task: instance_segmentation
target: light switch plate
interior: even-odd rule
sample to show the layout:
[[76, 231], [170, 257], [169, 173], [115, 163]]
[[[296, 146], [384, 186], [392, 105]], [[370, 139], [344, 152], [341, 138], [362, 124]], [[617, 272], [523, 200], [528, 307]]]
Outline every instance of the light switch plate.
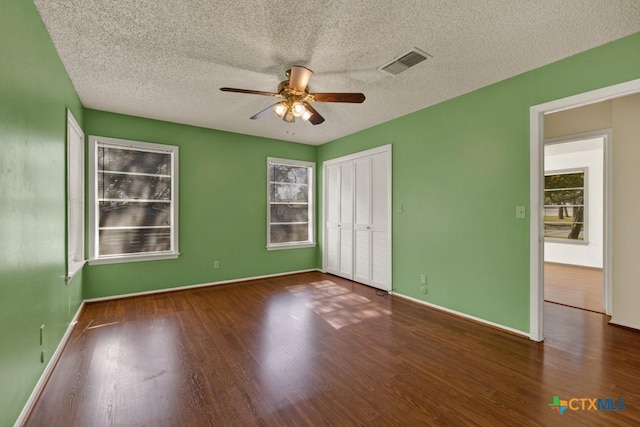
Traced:
[[525, 206], [516, 206], [516, 218], [521, 219], [525, 219], [526, 217], [526, 211]]

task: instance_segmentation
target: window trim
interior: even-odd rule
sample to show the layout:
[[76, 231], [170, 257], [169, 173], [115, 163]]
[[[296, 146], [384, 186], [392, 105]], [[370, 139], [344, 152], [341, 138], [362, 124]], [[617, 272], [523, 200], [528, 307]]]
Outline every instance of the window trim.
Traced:
[[544, 242], [551, 243], [556, 243], [573, 245], [584, 246], [589, 245], [588, 234], [588, 224], [589, 220], [588, 215], [589, 210], [588, 207], [589, 198], [588, 193], [589, 178], [588, 167], [572, 167], [572, 168], [544, 171], [543, 176], [543, 194], [546, 189], [544, 186], [544, 178], [548, 176], [575, 173], [584, 173], [583, 199], [583, 206], [584, 210], [583, 215], [583, 240], [552, 237], [545, 236], [545, 231], [544, 210], [547, 206], [544, 206], [544, 194], [543, 197], [542, 234], [543, 234]]
[[[315, 162], [279, 158], [275, 157], [267, 157], [266, 180], [267, 197], [266, 198], [266, 208], [267, 212], [266, 235], [267, 243], [266, 247], [267, 251], [276, 250], [316, 247], [316, 239], [315, 191]], [[301, 242], [271, 243], [271, 192], [270, 169], [270, 164], [278, 164], [310, 168], [308, 175], [308, 194], [309, 236], [309, 240]]]
[[[90, 159], [89, 167], [89, 265], [95, 265], [170, 259], [175, 259], [179, 257], [179, 217], [178, 213], [179, 207], [178, 181], [179, 147], [170, 145], [90, 135], [89, 140]], [[172, 155], [171, 174], [172, 179], [171, 192], [172, 196], [171, 203], [171, 247], [170, 251], [99, 256], [98, 224], [97, 217], [98, 209], [97, 186], [98, 182], [97, 178], [98, 146], [110, 146], [115, 148], [134, 149], [153, 152], [168, 153]]]
[[[67, 202], [66, 221], [66, 246], [67, 260], [65, 281], [68, 283], [81, 271], [86, 262], [84, 242], [85, 238], [85, 174], [85, 136], [84, 132], [70, 110], [67, 108], [67, 144], [66, 197]], [[73, 168], [78, 176], [80, 205], [74, 207], [79, 208], [79, 213], [78, 224], [76, 224], [77, 229], [73, 234], [72, 214], [73, 206], [71, 206], [71, 191]], [[76, 147], [72, 146], [71, 132], [76, 132], [80, 139], [80, 145]], [[82, 259], [79, 261], [75, 260], [75, 255], [79, 255]], [[71, 254], [72, 249], [75, 245], [76, 250], [76, 254]], [[74, 245], [71, 240], [75, 237], [77, 240]], [[79, 164], [75, 163], [73, 159], [79, 159]]]

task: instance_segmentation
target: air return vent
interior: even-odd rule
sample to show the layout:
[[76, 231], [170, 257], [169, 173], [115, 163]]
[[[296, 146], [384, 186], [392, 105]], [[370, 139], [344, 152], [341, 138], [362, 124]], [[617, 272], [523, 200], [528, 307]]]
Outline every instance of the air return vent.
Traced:
[[420, 63], [432, 56], [425, 53], [415, 48], [391, 62], [379, 68], [379, 70], [386, 73], [394, 76], [399, 74]]

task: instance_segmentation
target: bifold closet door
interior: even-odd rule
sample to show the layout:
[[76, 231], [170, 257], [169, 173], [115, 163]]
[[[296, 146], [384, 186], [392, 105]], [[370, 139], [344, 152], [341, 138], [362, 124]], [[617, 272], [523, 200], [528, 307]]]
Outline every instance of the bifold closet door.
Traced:
[[385, 290], [390, 290], [388, 240], [389, 236], [388, 223], [389, 208], [390, 204], [388, 186], [389, 180], [388, 153], [382, 153], [355, 160], [355, 178], [354, 243], [354, 280], [363, 283]]
[[324, 267], [327, 272], [385, 290], [391, 290], [390, 212], [391, 208], [390, 191], [390, 176], [391, 172], [390, 151], [384, 151], [354, 157], [328, 164], [325, 169], [325, 238]]
[[391, 231], [390, 226], [391, 201], [390, 194], [390, 178], [391, 174], [390, 163], [390, 152], [372, 155], [370, 159], [371, 177], [370, 234], [371, 280], [370, 284], [375, 287], [386, 290], [391, 290], [391, 263], [390, 240]]
[[371, 160], [368, 156], [354, 161], [355, 194], [354, 195], [354, 280], [360, 282], [369, 284], [371, 277]]
[[351, 279], [353, 278], [353, 175], [354, 166], [352, 162], [345, 163], [328, 166], [326, 171], [325, 184], [326, 196], [325, 200], [327, 204], [326, 211], [327, 218], [325, 239], [327, 260], [325, 268], [327, 272]]

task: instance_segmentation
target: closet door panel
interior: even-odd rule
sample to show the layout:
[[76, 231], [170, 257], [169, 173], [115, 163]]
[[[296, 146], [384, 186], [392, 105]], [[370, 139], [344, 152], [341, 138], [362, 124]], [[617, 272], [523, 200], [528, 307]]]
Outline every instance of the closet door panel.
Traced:
[[354, 190], [353, 186], [354, 182], [354, 169], [353, 162], [340, 163], [340, 178], [339, 182], [340, 190], [340, 218], [339, 222], [340, 234], [340, 264], [339, 275], [352, 279], [353, 277], [353, 234]]
[[325, 201], [326, 205], [325, 210], [326, 215], [325, 250], [325, 271], [335, 274], [338, 274], [340, 270], [340, 230], [339, 226], [340, 216], [340, 169], [338, 165], [331, 165], [326, 168], [325, 175]]
[[355, 160], [354, 164], [355, 170], [355, 190], [354, 231], [355, 235], [354, 248], [354, 280], [367, 283], [371, 280], [371, 229], [370, 225], [371, 209], [371, 161], [369, 157]]

